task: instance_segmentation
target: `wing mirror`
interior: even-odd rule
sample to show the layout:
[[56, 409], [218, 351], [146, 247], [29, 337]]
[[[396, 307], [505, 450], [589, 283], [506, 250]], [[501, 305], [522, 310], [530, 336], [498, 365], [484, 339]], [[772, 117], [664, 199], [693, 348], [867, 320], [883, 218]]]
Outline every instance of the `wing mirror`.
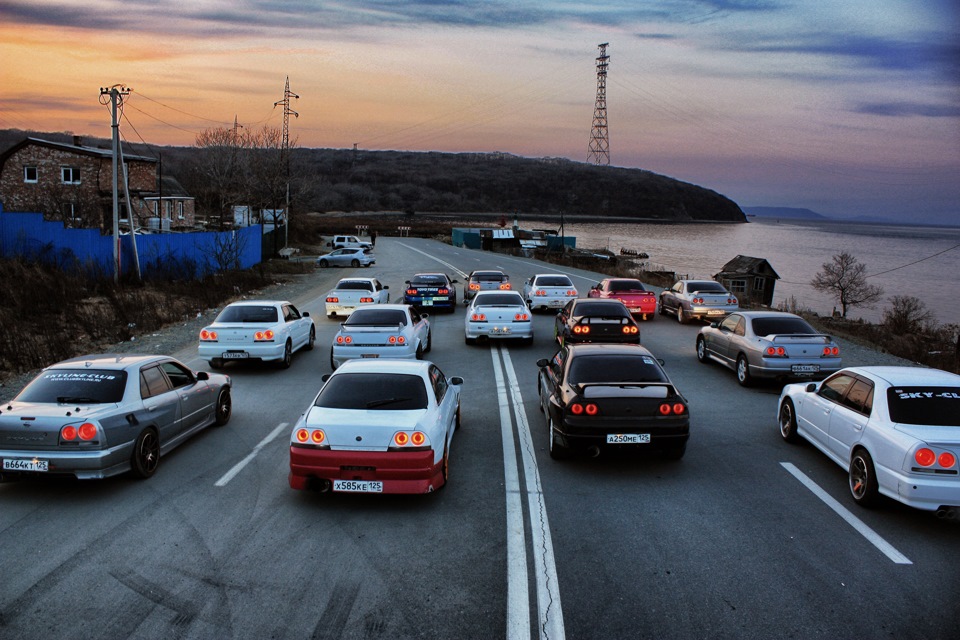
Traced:
[[536, 361], [536, 365], [540, 368], [546, 367], [550, 365], [550, 360], [545, 358], [542, 358]]
[[812, 382], [807, 384], [805, 388], [806, 391], [812, 393], [817, 391], [818, 387], [817, 383]]
[[464, 380], [462, 377], [458, 376], [454, 376], [450, 378], [449, 379], [449, 384], [454, 385], [458, 386], [463, 384]]

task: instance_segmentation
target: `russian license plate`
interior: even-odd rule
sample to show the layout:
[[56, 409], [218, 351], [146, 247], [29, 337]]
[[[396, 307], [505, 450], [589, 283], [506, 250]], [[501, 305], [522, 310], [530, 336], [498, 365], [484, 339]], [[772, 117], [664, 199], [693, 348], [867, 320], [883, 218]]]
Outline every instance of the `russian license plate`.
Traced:
[[234, 351], [223, 352], [222, 357], [224, 359], [244, 359], [249, 357], [248, 352]]
[[511, 331], [509, 327], [493, 327], [491, 331], [491, 333], [496, 334], [509, 334]]
[[791, 372], [796, 374], [813, 373], [817, 373], [821, 370], [819, 365], [791, 365]]
[[333, 490], [337, 492], [381, 493], [383, 490], [383, 483], [380, 481], [367, 481], [345, 480], [334, 480], [333, 485]]
[[607, 434], [606, 441], [609, 444], [645, 444], [650, 443], [650, 434]]
[[720, 310], [709, 310], [706, 315], [724, 315], [726, 311]]
[[361, 357], [364, 358], [378, 358], [379, 356], [379, 354], [362, 354]]
[[48, 472], [48, 460], [32, 459], [4, 459], [2, 466], [3, 470], [20, 471]]
[[432, 306], [433, 304], [433, 300], [431, 299], [425, 299], [427, 298], [423, 299], [422, 304], [425, 306]]

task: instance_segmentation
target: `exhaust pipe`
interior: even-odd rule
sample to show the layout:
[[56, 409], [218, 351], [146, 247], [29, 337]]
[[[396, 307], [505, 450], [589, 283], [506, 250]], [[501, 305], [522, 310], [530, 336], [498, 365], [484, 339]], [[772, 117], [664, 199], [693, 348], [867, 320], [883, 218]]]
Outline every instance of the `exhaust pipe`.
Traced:
[[957, 518], [957, 509], [952, 507], [940, 507], [936, 512], [937, 518], [947, 520], [953, 520]]
[[600, 454], [600, 450], [598, 446], [594, 445], [589, 447], [587, 451], [588, 455], [592, 458], [597, 458]]

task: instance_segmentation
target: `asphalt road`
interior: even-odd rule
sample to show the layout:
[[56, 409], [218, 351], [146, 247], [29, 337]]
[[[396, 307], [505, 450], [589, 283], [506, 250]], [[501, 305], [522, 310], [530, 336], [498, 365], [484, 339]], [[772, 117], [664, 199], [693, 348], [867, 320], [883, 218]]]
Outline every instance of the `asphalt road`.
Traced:
[[[641, 324], [643, 343], [666, 362], [666, 369], [691, 402], [691, 438], [684, 460], [670, 463], [643, 454], [559, 462], [548, 458], [545, 422], [537, 407], [535, 361], [554, 352], [552, 315], [536, 313], [534, 346], [464, 345], [462, 304], [454, 314], [433, 315], [433, 360], [448, 375], [464, 376], [462, 425], [453, 442], [450, 483], [434, 495], [397, 497], [293, 492], [287, 485], [289, 432], [329, 371], [329, 346], [338, 323], [323, 314], [323, 296], [338, 278], [350, 275], [376, 276], [390, 286], [391, 300], [401, 299], [404, 281], [417, 271], [445, 270], [460, 281], [473, 268], [502, 268], [517, 288], [534, 272], [568, 272], [583, 295], [599, 274], [459, 248], [428, 240], [380, 237], [377, 247], [378, 264], [368, 269], [317, 270], [315, 290], [295, 302], [314, 317], [319, 332], [316, 350], [296, 354], [289, 370], [240, 364], [226, 368], [234, 380], [234, 415], [228, 426], [207, 430], [163, 459], [156, 475], [146, 482], [124, 477], [92, 482], [41, 479], [0, 485], [0, 639], [12, 638], [576, 638], [960, 638], [960, 524], [890, 502], [875, 510], [858, 509], [847, 496], [845, 473], [810, 446], [784, 444], [776, 427], [777, 386], [741, 389], [730, 371], [697, 362], [693, 348], [697, 327], [663, 317]], [[193, 347], [175, 354], [196, 368], [206, 368]]]

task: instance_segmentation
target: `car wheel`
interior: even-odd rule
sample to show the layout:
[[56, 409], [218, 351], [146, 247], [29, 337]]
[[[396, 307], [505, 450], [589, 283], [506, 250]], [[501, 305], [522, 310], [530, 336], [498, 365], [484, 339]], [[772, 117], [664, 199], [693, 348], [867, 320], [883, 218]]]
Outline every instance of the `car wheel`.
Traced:
[[658, 306], [658, 313], [661, 315], [666, 315], [666, 311], [665, 306], [662, 300], [662, 298]]
[[333, 353], [333, 349], [331, 346], [330, 357], [330, 362], [331, 370], [335, 370], [337, 368]]
[[430, 352], [432, 348], [432, 331], [428, 331], [427, 341], [426, 344], [426, 348], [424, 349], [424, 353]]
[[702, 336], [698, 336], [696, 343], [696, 350], [698, 361], [702, 363], [709, 363], [709, 357], [707, 353], [707, 349], [705, 344], [705, 340]]
[[872, 458], [865, 449], [858, 449], [854, 453], [850, 463], [849, 474], [849, 487], [854, 500], [859, 505], [865, 507], [875, 506], [879, 499], [878, 483]]
[[552, 420], [548, 417], [547, 421], [549, 442], [549, 454], [552, 459], [557, 460], [565, 459], [569, 457], [569, 451], [560, 441], [559, 435], [557, 434]]
[[795, 412], [795, 408], [791, 400], [787, 397], [781, 405], [779, 416], [779, 423], [781, 436], [786, 442], [794, 443], [798, 441], [799, 437], [797, 433], [797, 424]]
[[740, 354], [737, 359], [736, 368], [736, 374], [738, 382], [741, 386], [747, 387], [752, 385], [752, 378], [749, 369], [749, 365], [746, 357], [744, 354]]
[[336, 313], [329, 313], [328, 316], [329, 319], [336, 319], [337, 315]]
[[449, 480], [449, 449], [445, 446], [444, 452], [442, 460], [442, 475], [444, 482], [443, 486], [445, 486]]
[[360, 265], [360, 263], [358, 259], [353, 259], [351, 262], [351, 266], [355, 268], [359, 267]]
[[215, 426], [221, 426], [225, 425], [229, 422], [232, 412], [232, 400], [230, 390], [227, 386], [219, 391], [217, 402], [215, 409]]
[[534, 338], [535, 337], [531, 336], [522, 340], [522, 344], [526, 346], [531, 346], [534, 342]]
[[683, 442], [684, 443], [663, 449], [661, 453], [662, 458], [668, 460], [679, 460], [683, 458], [686, 449], [687, 443]]
[[307, 346], [306, 344], [305, 349], [309, 351], [313, 349], [315, 345], [316, 337], [315, 327], [311, 327], [310, 331]]
[[323, 259], [322, 259], [318, 261], [318, 263], [319, 267], [323, 268], [327, 268], [329, 265], [327, 260]]
[[680, 324], [686, 324], [690, 322], [690, 318], [685, 311], [682, 305], [677, 306], [677, 319]]
[[458, 403], [455, 416], [455, 427], [454, 425], [455, 430], [459, 430], [461, 426], [461, 410], [459, 402]]
[[467, 336], [464, 337], [465, 343], [467, 345], [472, 345], [476, 344], [477, 340], [476, 338], [471, 338]]
[[424, 351], [422, 343], [418, 343], [416, 351], [415, 356], [417, 360], [422, 360], [423, 358]]
[[151, 427], [141, 432], [135, 441], [131, 461], [131, 469], [133, 474], [137, 477], [143, 479], [149, 478], [154, 475], [159, 464], [160, 452], [160, 447], [158, 435]]
[[284, 351], [281, 359], [276, 362], [276, 366], [281, 369], [286, 369], [290, 367], [292, 363], [292, 344], [288, 338], [284, 346]]
[[222, 369], [224, 365], [224, 361], [220, 358], [213, 358], [210, 362], [210, 367], [213, 369]]

